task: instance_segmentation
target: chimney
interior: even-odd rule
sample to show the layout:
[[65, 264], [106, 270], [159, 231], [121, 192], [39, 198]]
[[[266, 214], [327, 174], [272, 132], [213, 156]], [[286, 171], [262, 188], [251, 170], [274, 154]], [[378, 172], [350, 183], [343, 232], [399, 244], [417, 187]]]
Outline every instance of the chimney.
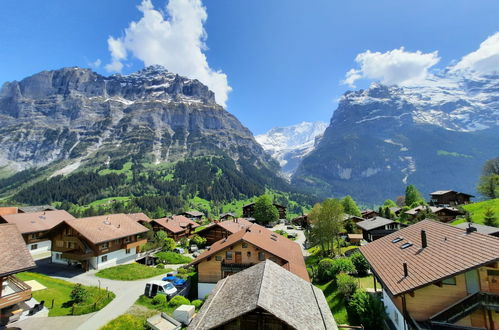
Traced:
[[466, 229], [466, 233], [469, 234], [473, 232], [476, 232], [477, 230], [477, 228], [472, 226], [472, 223], [470, 222], [469, 221], [468, 226]]
[[408, 267], [407, 263], [404, 262], [403, 264], [404, 276], [404, 277], [408, 277]]
[[422, 248], [426, 248], [428, 244], [427, 243], [426, 231], [425, 230], [421, 230], [421, 244]]

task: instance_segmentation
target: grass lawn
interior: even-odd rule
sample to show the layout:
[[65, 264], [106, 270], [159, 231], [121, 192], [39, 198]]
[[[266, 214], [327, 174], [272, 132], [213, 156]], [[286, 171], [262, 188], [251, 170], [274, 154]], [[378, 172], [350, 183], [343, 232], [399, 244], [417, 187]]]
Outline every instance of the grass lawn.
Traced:
[[136, 263], [132, 263], [130, 264], [120, 265], [108, 268], [98, 271], [95, 275], [99, 277], [114, 280], [130, 281], [148, 278], [164, 274], [173, 270], [169, 269], [160, 269], [143, 265]]
[[325, 296], [329, 306], [333, 314], [337, 324], [348, 324], [348, 315], [346, 309], [345, 301], [342, 296], [338, 293], [336, 285], [333, 281], [331, 281], [324, 284], [315, 285], [322, 290]]
[[158, 257], [158, 259], [161, 263], [166, 264], [186, 264], [192, 261], [193, 259], [187, 256], [182, 255], [178, 253], [172, 252], [159, 252], [154, 256]]
[[106, 169], [99, 171], [99, 174], [102, 175], [106, 175], [111, 173], [118, 174], [124, 174], [126, 175], [128, 180], [130, 180], [133, 178], [133, 174], [131, 170], [133, 165], [133, 163], [131, 162], [126, 162], [120, 170]]
[[194, 230], [194, 233], [196, 233], [200, 231], [205, 228], [207, 227], [205, 226], [198, 226], [200, 227], [196, 227]]
[[151, 310], [140, 305], [134, 304], [126, 313], [116, 318], [108, 323], [108, 324], [101, 328], [101, 330], [131, 330], [146, 329], [145, 325], [147, 318], [148, 318], [158, 313], [156, 310]]
[[101, 200], [96, 200], [88, 204], [88, 206], [95, 206], [112, 204], [114, 200], [115, 201], [127, 201], [131, 198], [129, 197], [108, 197], [110, 198], [99, 199]]
[[[15, 275], [20, 279], [24, 281], [35, 280], [46, 287], [47, 289], [33, 292], [33, 297], [39, 301], [45, 300], [45, 307], [51, 307], [53, 298], [54, 300], [54, 304], [53, 308], [49, 308], [49, 316], [62, 316], [71, 314], [72, 305], [71, 301], [70, 294], [75, 284], [62, 280], [36, 273], [26, 272]], [[88, 294], [84, 302], [75, 305], [75, 315], [79, 315], [94, 312], [93, 305], [97, 301], [96, 310], [101, 309], [114, 299], [115, 295], [111, 292], [107, 295], [106, 290], [95, 287], [82, 286], [87, 290]]]
[[[483, 224], [484, 216], [485, 213], [488, 208], [492, 209], [497, 217], [499, 217], [499, 199], [493, 199], [485, 201], [466, 205], [462, 206], [466, 210], [470, 212], [472, 217], [472, 221], [476, 223]], [[452, 224], [457, 224], [459, 220], [457, 220]], [[465, 220], [459, 221], [464, 222]]]

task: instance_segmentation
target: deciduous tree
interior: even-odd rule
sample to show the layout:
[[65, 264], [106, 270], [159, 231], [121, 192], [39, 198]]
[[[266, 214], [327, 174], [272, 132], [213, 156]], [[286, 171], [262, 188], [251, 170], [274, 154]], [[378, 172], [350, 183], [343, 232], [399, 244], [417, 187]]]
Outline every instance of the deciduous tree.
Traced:
[[263, 195], [259, 197], [255, 203], [254, 208], [254, 217], [257, 223], [265, 224], [277, 221], [279, 218], [279, 214], [277, 208], [273, 204], [271, 198], [267, 195]]

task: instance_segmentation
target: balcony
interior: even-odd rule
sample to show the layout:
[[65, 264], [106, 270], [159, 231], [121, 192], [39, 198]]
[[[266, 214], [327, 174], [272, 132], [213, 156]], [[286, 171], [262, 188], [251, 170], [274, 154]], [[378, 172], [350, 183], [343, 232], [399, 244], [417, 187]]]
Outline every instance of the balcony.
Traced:
[[31, 287], [26, 284], [14, 276], [9, 276], [3, 279], [0, 298], [0, 309], [8, 307], [24, 301], [31, 299], [32, 296], [31, 291]]
[[139, 239], [135, 241], [131, 241], [127, 243], [124, 242], [123, 244], [123, 248], [125, 249], [129, 249], [134, 248], [138, 246], [143, 245], [147, 243], [147, 239]]
[[224, 272], [232, 272], [234, 273], [239, 272], [248, 268], [254, 265], [253, 263], [232, 263], [222, 262], [221, 266], [221, 270]]
[[63, 252], [61, 256], [61, 258], [65, 259], [76, 260], [87, 260], [94, 256], [94, 252], [93, 251], [89, 251], [85, 253], [84, 253], [79, 250], [70, 250], [72, 251]]

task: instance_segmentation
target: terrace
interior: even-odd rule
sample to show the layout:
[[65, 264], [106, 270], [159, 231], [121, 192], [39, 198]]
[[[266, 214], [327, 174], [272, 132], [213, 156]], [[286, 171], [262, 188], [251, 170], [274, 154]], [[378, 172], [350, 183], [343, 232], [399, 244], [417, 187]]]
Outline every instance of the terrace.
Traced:
[[0, 297], [0, 309], [8, 307], [24, 301], [31, 299], [32, 294], [31, 291], [31, 287], [25, 283], [14, 276], [10, 276], [3, 278]]

